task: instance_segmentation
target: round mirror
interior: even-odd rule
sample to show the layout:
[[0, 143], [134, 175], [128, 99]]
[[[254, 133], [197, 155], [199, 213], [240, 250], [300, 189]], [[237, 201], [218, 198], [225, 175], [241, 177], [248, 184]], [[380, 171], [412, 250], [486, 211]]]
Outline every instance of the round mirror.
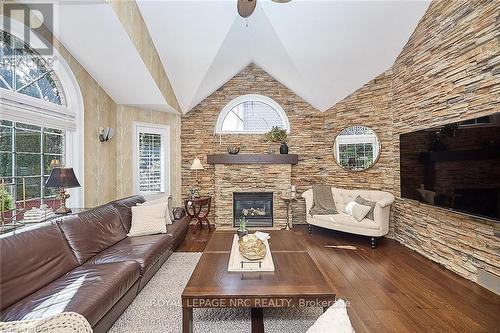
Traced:
[[335, 160], [342, 168], [353, 171], [360, 171], [367, 170], [377, 162], [380, 154], [380, 141], [377, 135], [371, 128], [364, 126], [352, 126], [344, 129], [336, 136], [333, 149]]

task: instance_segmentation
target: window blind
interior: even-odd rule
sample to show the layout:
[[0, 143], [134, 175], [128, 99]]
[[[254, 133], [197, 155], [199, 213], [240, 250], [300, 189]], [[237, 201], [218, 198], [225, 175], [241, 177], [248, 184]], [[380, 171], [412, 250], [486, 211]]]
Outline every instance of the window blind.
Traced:
[[162, 137], [160, 134], [140, 132], [139, 136], [138, 154], [139, 188], [140, 192], [163, 192], [164, 176], [164, 168], [162, 154]]
[[77, 129], [76, 118], [76, 114], [72, 112], [66, 107], [41, 100], [4, 89], [0, 89], [0, 119], [29, 124], [45, 127], [71, 131]]

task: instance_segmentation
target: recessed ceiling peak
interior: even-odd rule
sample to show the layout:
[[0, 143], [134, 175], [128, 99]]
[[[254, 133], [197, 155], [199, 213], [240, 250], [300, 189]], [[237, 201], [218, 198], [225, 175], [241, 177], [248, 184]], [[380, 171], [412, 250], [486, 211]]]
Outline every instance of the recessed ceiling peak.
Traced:
[[271, 1], [257, 0], [253, 11], [249, 17], [243, 18], [237, 13], [237, 1], [187, 1], [139, 1], [138, 4], [183, 111], [188, 111], [230, 79], [250, 63], [256, 64], [319, 110], [324, 111], [356, 90], [391, 66], [428, 7], [430, 1], [336, 1], [294, 0], [284, 4]]

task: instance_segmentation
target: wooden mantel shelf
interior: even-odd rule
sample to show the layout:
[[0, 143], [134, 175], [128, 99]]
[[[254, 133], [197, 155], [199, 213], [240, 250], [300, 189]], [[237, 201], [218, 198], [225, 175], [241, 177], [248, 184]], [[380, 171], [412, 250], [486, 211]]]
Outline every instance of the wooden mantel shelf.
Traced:
[[207, 155], [207, 163], [210, 164], [289, 164], [294, 165], [298, 163], [298, 154], [233, 154], [235, 155], [227, 154], [217, 154], [215, 155]]

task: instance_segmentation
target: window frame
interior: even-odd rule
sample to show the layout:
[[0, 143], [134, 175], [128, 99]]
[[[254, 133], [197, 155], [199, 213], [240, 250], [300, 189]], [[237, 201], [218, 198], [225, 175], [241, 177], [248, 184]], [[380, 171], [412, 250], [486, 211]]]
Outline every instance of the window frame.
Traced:
[[233, 108], [245, 102], [260, 102], [266, 104], [270, 107], [277, 112], [281, 119], [285, 129], [287, 133], [290, 133], [290, 124], [286, 113], [282, 107], [275, 101], [269, 97], [257, 94], [246, 94], [238, 97], [229, 102], [220, 112], [216, 123], [215, 130], [215, 134], [264, 134], [270, 130], [251, 131], [249, 130], [244, 130], [230, 131], [222, 129], [224, 121], [227, 115], [231, 112]]
[[[85, 188], [84, 169], [84, 106], [83, 99], [79, 85], [73, 72], [63, 56], [59, 53], [56, 47], [52, 47], [52, 57], [57, 60], [53, 62], [53, 73], [59, 81], [65, 102], [62, 106], [47, 101], [1, 88], [0, 104], [2, 104], [2, 108], [0, 108], [0, 118], [3, 118], [1, 109], [5, 110], [24, 109], [27, 111], [37, 110], [51, 114], [64, 111], [68, 120], [73, 116], [74, 125], [64, 128], [43, 124], [42, 127], [56, 128], [65, 131], [65, 163], [68, 167], [72, 167], [79, 182], [82, 187], [77, 188], [67, 189], [71, 196], [68, 201], [68, 206], [71, 207], [81, 208], [85, 207], [84, 188]], [[0, 15], [0, 23], [2, 27], [6, 26], [7, 19], [10, 24], [10, 29], [8, 32], [19, 39], [24, 40], [25, 31], [30, 31], [30, 45], [35, 48], [46, 47], [49, 43], [33, 32], [29, 27], [18, 21], [2, 15]], [[16, 122], [30, 124], [40, 126], [40, 118], [30, 116], [28, 111], [25, 117], [13, 119], [4, 119]], [[48, 56], [41, 55], [43, 58]]]
[[[11, 147], [10, 151], [4, 151], [0, 150], [0, 153], [11, 155], [12, 162], [12, 176], [7, 176], [3, 178], [11, 178], [13, 181], [14, 190], [12, 192], [13, 199], [16, 204], [23, 203], [23, 198], [17, 198], [17, 187], [23, 182], [18, 180], [25, 178], [28, 179], [40, 179], [40, 197], [28, 198], [25, 200], [27, 201], [39, 200], [42, 205], [47, 200], [53, 200], [56, 196], [55, 194], [51, 195], [45, 195], [45, 189], [44, 185], [49, 174], [45, 174], [45, 157], [50, 156], [56, 156], [60, 162], [64, 164], [66, 149], [66, 142], [65, 138], [67, 134], [66, 130], [59, 134], [48, 131], [49, 127], [39, 126], [40, 130], [23, 129], [17, 126], [22, 123], [16, 122], [10, 122], [13, 124], [10, 127], [2, 125], [0, 127], [7, 127], [11, 129]], [[17, 141], [16, 130], [20, 130], [26, 132], [38, 133], [40, 137], [40, 149], [36, 152], [29, 152], [17, 151], [16, 147]], [[19, 154], [26, 155], [38, 156], [40, 161], [40, 173], [34, 175], [22, 176], [18, 175], [17, 164], [17, 158]], [[62, 153], [45, 152], [45, 134], [59, 136], [63, 138], [63, 146]]]
[[[170, 152], [170, 126], [161, 124], [157, 124], [138, 122], [133, 122], [133, 134], [132, 138], [133, 156], [133, 190], [134, 194], [146, 196], [163, 193], [167, 195], [171, 195], [170, 166], [171, 157]], [[139, 137], [140, 133], [161, 134], [163, 173], [164, 171], [163, 180], [163, 192], [141, 192], [140, 189], [139, 162]]]
[[[341, 158], [340, 145], [347, 145], [368, 144], [372, 145], [372, 159], [370, 167], [375, 164], [379, 156], [379, 145], [377, 142], [378, 138], [374, 131], [373, 135], [369, 134], [353, 135], [338, 135], [335, 140], [334, 144], [335, 148], [335, 159], [341, 167], [346, 168], [341, 163]], [[367, 168], [363, 169], [349, 169], [355, 171], [363, 171], [369, 169]]]

